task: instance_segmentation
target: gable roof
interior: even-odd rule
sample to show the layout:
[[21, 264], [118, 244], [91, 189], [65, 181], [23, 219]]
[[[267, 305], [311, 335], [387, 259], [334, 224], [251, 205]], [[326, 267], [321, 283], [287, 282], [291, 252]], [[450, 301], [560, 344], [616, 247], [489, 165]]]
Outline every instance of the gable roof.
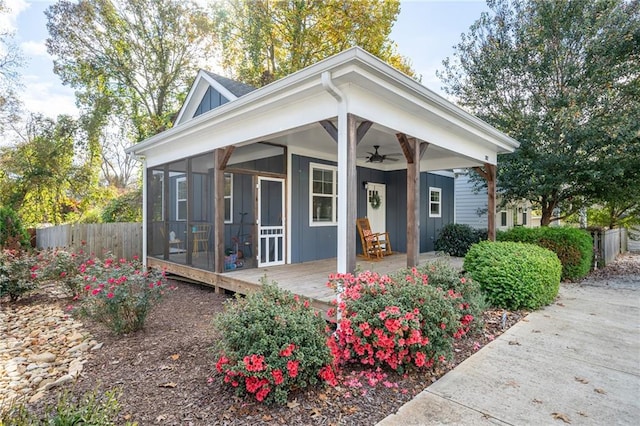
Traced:
[[179, 112], [175, 121], [174, 127], [186, 122], [192, 118], [208, 88], [212, 87], [230, 102], [257, 89], [247, 84], [242, 83], [215, 73], [200, 69], [182, 107]]
[[[422, 170], [438, 170], [497, 163], [497, 154], [511, 152], [519, 145], [517, 141], [437, 94], [378, 58], [358, 47], [354, 47], [237, 98], [229, 90], [207, 73], [201, 71], [198, 76], [204, 82], [208, 81], [228, 97], [231, 101], [187, 121], [189, 109], [181, 110], [182, 120], [176, 126], [128, 148], [125, 152], [146, 158], [148, 166], [211, 151], [217, 148], [269, 140], [282, 144], [297, 144], [296, 149], [321, 155], [326, 151], [335, 156], [335, 142], [324, 132], [304, 140], [286, 136], [310, 128], [322, 130], [320, 122], [334, 119], [345, 111], [375, 124], [373, 128], [391, 144], [397, 145], [396, 134], [402, 133], [428, 143], [431, 154], [421, 161], [427, 165]], [[336, 102], [335, 89], [343, 94], [343, 100]], [[190, 97], [198, 85], [194, 84]], [[374, 130], [369, 130], [369, 136], [373, 136]], [[306, 146], [298, 145], [308, 142]]]
[[254, 86], [237, 81], [220, 75], [209, 71], [203, 70], [209, 76], [222, 85], [234, 95], [237, 97], [240, 97], [253, 91], [257, 89]]

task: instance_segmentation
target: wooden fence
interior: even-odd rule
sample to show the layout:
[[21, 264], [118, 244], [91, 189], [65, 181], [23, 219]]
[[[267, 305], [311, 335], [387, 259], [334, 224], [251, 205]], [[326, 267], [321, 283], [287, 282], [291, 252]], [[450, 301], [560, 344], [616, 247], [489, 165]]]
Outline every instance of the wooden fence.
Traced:
[[596, 256], [597, 266], [600, 267], [605, 266], [614, 261], [619, 254], [627, 251], [628, 241], [628, 233], [626, 228], [615, 228], [617, 229], [603, 230], [596, 230], [592, 231], [592, 235], [594, 243], [594, 252]]
[[75, 251], [82, 249], [86, 252], [92, 253], [101, 258], [105, 252], [109, 252], [117, 258], [130, 258], [142, 255], [142, 223], [105, 223], [103, 224], [83, 224], [65, 225], [36, 229], [36, 245], [39, 249], [52, 248], [64, 248]]

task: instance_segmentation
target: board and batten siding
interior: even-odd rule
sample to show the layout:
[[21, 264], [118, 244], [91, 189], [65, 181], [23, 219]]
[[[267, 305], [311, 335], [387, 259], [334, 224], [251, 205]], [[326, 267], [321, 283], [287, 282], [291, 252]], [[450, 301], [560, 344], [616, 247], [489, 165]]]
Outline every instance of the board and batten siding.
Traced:
[[[296, 263], [336, 257], [337, 226], [309, 226], [309, 163], [324, 164], [336, 167], [336, 162], [325, 161], [292, 154], [291, 211], [291, 262]], [[386, 185], [386, 228], [394, 251], [406, 252], [406, 223], [407, 218], [406, 207], [406, 170], [392, 171], [388, 172], [366, 168], [357, 167], [357, 193], [352, 196], [357, 204], [357, 217], [364, 217], [367, 213], [367, 196], [364, 182], [380, 183]], [[444, 225], [454, 222], [454, 179], [451, 177], [422, 172], [420, 178], [420, 252], [434, 251], [434, 242]], [[429, 187], [441, 188], [442, 192], [441, 218], [428, 218]], [[359, 236], [355, 234], [357, 252], [362, 253]]]

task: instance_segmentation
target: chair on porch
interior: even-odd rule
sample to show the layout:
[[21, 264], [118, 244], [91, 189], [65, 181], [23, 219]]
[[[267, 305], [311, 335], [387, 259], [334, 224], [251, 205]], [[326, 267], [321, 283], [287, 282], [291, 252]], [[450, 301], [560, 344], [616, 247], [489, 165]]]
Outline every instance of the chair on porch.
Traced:
[[209, 247], [208, 243], [210, 237], [211, 225], [207, 224], [198, 224], [192, 226], [193, 240], [193, 256], [197, 257], [201, 250], [208, 256]]
[[386, 255], [392, 254], [391, 246], [388, 232], [378, 233], [372, 232], [368, 218], [358, 218], [356, 224], [360, 236], [364, 257], [371, 260], [375, 255], [375, 258], [379, 259]]

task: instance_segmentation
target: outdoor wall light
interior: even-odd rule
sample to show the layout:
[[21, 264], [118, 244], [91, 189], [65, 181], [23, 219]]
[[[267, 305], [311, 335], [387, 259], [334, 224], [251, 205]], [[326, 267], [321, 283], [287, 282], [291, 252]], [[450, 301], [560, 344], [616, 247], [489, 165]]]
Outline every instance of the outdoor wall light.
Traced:
[[362, 184], [363, 189], [365, 189], [366, 190], [368, 186], [368, 182], [367, 181], [363, 181]]

